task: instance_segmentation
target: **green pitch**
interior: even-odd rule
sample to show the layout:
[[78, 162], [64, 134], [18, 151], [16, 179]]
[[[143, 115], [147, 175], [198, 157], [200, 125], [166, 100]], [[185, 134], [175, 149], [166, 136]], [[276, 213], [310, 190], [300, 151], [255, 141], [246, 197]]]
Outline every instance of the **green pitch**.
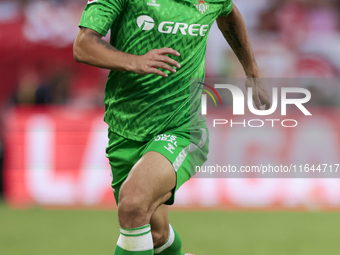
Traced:
[[[175, 211], [170, 213], [171, 223], [181, 235], [185, 252], [193, 252], [197, 255], [214, 255], [221, 254], [244, 255], [292, 255], [296, 254], [303, 255], [317, 255], [321, 254], [338, 255], [340, 250], [340, 213], [255, 212], [222, 212], [218, 211], [200, 212], [183, 212]], [[4, 205], [0, 205], [0, 250], [2, 255], [49, 255], [70, 254], [74, 255], [113, 254], [114, 249], [118, 234], [117, 213], [112, 211], [45, 210], [35, 209], [19, 211], [10, 209]]]

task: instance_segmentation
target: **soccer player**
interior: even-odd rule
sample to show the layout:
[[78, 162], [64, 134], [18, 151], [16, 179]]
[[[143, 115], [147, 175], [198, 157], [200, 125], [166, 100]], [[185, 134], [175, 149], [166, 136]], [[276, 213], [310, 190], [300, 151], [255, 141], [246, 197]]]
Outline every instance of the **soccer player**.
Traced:
[[[221, 31], [242, 64], [248, 78], [259, 78], [259, 73], [241, 14], [231, 0], [88, 0], [80, 22], [80, 30], [74, 44], [74, 57], [79, 62], [110, 70], [105, 92], [105, 120], [109, 126], [109, 143], [106, 150], [110, 163], [113, 177], [112, 186], [118, 207], [120, 234], [114, 255], [149, 255], [153, 254], [168, 255], [182, 255], [180, 236], [168, 222], [168, 205], [173, 204], [175, 194], [179, 187], [193, 175], [190, 166], [200, 166], [205, 162], [208, 151], [208, 133], [205, 121], [199, 114], [201, 91], [190, 91], [190, 78], [204, 78], [205, 54], [208, 34], [212, 24], [216, 20]], [[253, 87], [253, 97], [256, 107], [270, 104], [268, 95], [261, 82], [251, 81], [246, 85]], [[101, 39], [111, 30], [110, 44]]]

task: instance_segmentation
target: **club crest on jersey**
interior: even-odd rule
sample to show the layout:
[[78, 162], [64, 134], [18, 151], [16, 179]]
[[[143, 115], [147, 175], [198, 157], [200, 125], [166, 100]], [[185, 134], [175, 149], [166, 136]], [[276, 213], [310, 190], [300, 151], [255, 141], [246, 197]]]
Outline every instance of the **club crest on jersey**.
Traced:
[[98, 1], [99, 0], [88, 0], [88, 4], [90, 4]]
[[194, 4], [194, 5], [199, 11], [200, 12], [202, 13], [200, 14], [204, 14], [204, 12], [208, 9], [209, 5], [206, 5], [204, 0], [199, 0], [198, 3], [199, 4]]

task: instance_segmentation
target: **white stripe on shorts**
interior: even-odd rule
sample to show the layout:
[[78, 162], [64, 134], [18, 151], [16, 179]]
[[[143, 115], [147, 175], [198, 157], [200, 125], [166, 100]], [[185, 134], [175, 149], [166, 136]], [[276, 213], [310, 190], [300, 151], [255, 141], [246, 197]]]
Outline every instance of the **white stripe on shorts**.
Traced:
[[196, 145], [192, 143], [190, 143], [190, 145], [184, 148], [179, 154], [175, 160], [173, 164], [173, 166], [176, 172], [177, 172], [180, 167], [184, 161], [187, 155], [192, 152], [199, 148], [202, 148], [206, 142], [207, 138], [207, 133], [206, 129], [202, 128], [203, 129], [199, 129], [202, 131], [202, 135], [200, 141], [198, 145]]

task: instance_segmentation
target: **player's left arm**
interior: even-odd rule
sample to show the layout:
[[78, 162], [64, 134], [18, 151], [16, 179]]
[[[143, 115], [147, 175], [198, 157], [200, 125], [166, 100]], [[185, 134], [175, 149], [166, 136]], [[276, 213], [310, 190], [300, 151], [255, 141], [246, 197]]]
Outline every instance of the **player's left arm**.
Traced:
[[264, 86], [262, 82], [259, 78], [260, 77], [258, 68], [251, 45], [245, 23], [240, 12], [237, 7], [233, 3], [232, 9], [229, 15], [224, 17], [218, 17], [216, 21], [219, 28], [225, 38], [236, 55], [242, 65], [246, 75], [247, 76], [246, 87], [253, 87], [253, 97], [255, 105], [259, 109], [261, 105], [266, 105], [266, 109], [269, 109], [271, 103], [267, 91]]

